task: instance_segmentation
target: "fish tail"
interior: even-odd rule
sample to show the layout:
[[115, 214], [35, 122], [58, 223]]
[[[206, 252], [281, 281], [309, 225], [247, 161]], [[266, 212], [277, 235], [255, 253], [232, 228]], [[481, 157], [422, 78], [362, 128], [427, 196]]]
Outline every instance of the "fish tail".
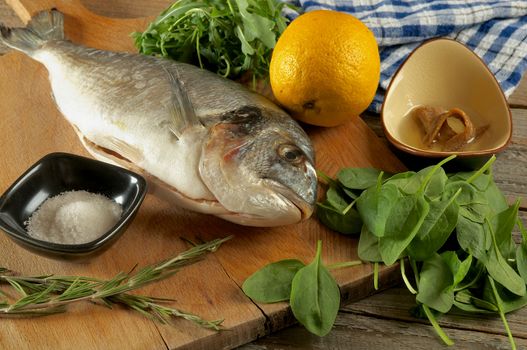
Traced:
[[63, 14], [55, 10], [50, 11], [44, 11], [39, 13], [31, 19], [26, 28], [8, 28], [0, 25], [0, 42], [13, 49], [18, 50], [30, 55], [44, 45], [47, 41], [54, 40], [64, 40], [63, 19]]

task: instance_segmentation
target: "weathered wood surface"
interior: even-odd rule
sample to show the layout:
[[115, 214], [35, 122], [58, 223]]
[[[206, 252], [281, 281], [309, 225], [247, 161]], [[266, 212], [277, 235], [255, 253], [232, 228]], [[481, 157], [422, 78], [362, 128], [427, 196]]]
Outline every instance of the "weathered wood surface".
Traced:
[[[376, 295], [342, 307], [338, 316], [336, 326], [328, 336], [321, 338], [312, 335], [299, 326], [294, 326], [274, 333], [242, 347], [243, 350], [292, 349], [376, 349], [445, 349], [430, 325], [426, 321], [414, 319], [407, 311], [414, 305], [414, 297], [403, 288], [391, 288]], [[496, 180], [500, 188], [512, 199], [516, 197], [522, 198], [522, 218], [527, 222], [527, 137], [527, 78], [524, 78], [520, 86], [508, 100], [513, 110], [514, 133], [512, 142], [508, 149], [499, 155], [495, 168]], [[470, 317], [455, 313], [438, 320], [446, 332], [456, 343], [455, 349], [510, 349], [500, 318]], [[122, 15], [128, 11], [132, 14], [156, 15], [155, 11], [149, 11], [149, 7], [143, 8], [135, 4], [140, 2], [127, 2], [125, 9], [117, 10], [112, 6], [109, 10], [104, 0], [81, 0], [85, 6], [100, 15], [112, 15], [116, 17], [132, 17], [136, 15]], [[523, 309], [508, 315], [509, 323], [519, 349], [527, 349], [527, 310]], [[382, 137], [382, 132], [377, 116], [365, 116], [365, 120], [372, 129]], [[8, 16], [7, 21], [2, 17], [7, 13], [2, 6], [4, 0], [0, 0], [0, 21], [7, 23], [22, 23], [17, 18]], [[161, 0], [151, 2], [156, 6]], [[156, 343], [152, 343], [151, 348], [155, 348]], [[114, 1], [120, 4], [124, 1]]]

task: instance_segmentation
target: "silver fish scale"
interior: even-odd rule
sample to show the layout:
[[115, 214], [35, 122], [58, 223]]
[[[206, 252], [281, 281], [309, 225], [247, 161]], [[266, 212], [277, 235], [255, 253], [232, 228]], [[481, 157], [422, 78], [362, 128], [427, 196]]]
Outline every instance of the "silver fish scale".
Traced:
[[117, 115], [142, 113], [151, 115], [153, 111], [166, 110], [171, 104], [170, 88], [164, 68], [169, 69], [173, 66], [177, 67], [181, 79], [197, 116], [206, 124], [210, 124], [215, 118], [211, 117], [249, 105], [256, 105], [276, 110], [276, 106], [264, 98], [243, 88], [238, 84], [228, 80], [219, 79], [212, 73], [191, 65], [148, 56], [105, 51], [79, 46], [66, 41], [50, 41], [42, 49], [60, 58], [66, 69], [79, 75], [79, 86], [87, 94], [92, 94], [97, 97], [101, 109], [105, 112]]

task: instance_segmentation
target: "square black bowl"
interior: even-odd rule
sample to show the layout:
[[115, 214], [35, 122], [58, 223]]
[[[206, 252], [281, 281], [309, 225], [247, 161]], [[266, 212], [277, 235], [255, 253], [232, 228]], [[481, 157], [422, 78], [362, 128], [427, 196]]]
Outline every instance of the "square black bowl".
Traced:
[[[137, 174], [122, 168], [99, 161], [67, 153], [52, 153], [45, 156], [32, 166], [12, 184], [0, 198], [0, 228], [7, 233], [10, 238], [23, 247], [35, 253], [53, 258], [72, 260], [83, 260], [94, 256], [102, 252], [110, 246], [126, 229], [135, 216], [146, 194], [147, 188], [145, 179]], [[77, 244], [60, 244], [39, 240], [28, 235], [25, 227], [25, 223], [36, 209], [47, 199], [66, 191], [83, 190], [104, 195], [120, 204], [122, 208], [122, 215], [114, 227], [95, 240], [87, 243]]]

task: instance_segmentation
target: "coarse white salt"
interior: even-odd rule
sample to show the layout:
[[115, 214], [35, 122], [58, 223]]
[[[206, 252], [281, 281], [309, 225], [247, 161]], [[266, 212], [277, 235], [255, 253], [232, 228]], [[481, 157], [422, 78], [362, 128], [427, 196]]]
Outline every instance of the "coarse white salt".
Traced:
[[46, 241], [63, 244], [79, 244], [91, 242], [110, 230], [117, 222], [122, 214], [122, 207], [114, 201], [102, 195], [83, 191], [68, 191], [47, 199], [41, 205], [31, 216], [26, 223], [26, 228], [29, 235], [35, 238]]

